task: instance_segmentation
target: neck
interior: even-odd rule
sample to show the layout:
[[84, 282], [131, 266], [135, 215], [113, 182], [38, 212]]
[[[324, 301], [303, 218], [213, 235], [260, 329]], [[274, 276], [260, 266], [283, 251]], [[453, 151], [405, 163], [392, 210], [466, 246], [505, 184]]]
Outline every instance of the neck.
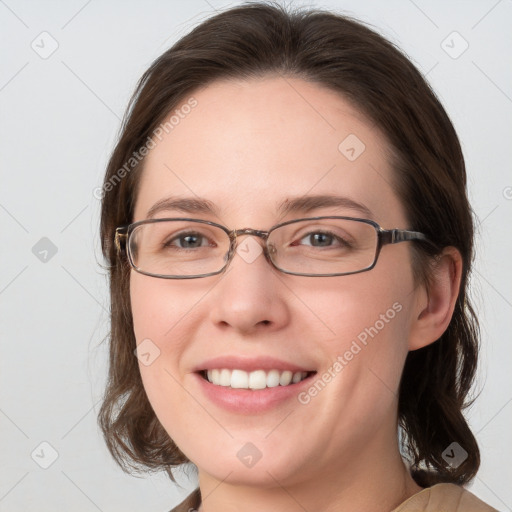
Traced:
[[322, 471], [313, 471], [301, 480], [291, 483], [274, 479], [275, 485], [259, 487], [229, 482], [229, 477], [223, 481], [199, 470], [199, 482], [203, 503], [198, 512], [234, 512], [242, 509], [246, 512], [255, 512], [263, 510], [271, 510], [277, 512], [302, 512], [306, 510], [315, 510], [323, 512], [340, 511], [379, 512], [390, 512], [411, 496], [421, 490], [411, 477], [400, 455], [395, 434], [393, 442], [384, 443], [378, 436], [363, 449], [359, 446], [348, 456], [338, 457], [344, 461], [334, 461], [329, 468]]

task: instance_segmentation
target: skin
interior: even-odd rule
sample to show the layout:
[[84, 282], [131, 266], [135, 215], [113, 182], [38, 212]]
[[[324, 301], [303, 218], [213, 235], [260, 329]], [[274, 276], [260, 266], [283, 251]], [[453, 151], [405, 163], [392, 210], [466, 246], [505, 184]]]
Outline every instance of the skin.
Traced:
[[[131, 300], [137, 344], [148, 338], [160, 349], [160, 356], [149, 366], [140, 365], [145, 391], [160, 421], [172, 439], [198, 468], [204, 511], [283, 511], [323, 510], [390, 511], [420, 489], [411, 478], [399, 454], [397, 442], [397, 396], [401, 373], [407, 353], [437, 340], [449, 323], [460, 283], [461, 259], [455, 248], [445, 249], [429, 290], [413, 281], [410, 242], [384, 247], [374, 270], [349, 276], [317, 278], [286, 275], [277, 271], [261, 256], [249, 264], [236, 254], [225, 274], [192, 280], [164, 280], [131, 272]], [[205, 197], [218, 207], [220, 215], [190, 214], [186, 216], [219, 222], [230, 228], [249, 227], [266, 230], [282, 220], [319, 215], [358, 215], [346, 208], [325, 208], [280, 219], [274, 205], [287, 197], [326, 193], [346, 196], [369, 207], [375, 220], [384, 228], [409, 228], [405, 212], [393, 189], [387, 140], [365, 117], [336, 93], [297, 78], [268, 77], [258, 80], [217, 82], [193, 94], [199, 104], [147, 154], [133, 221], [144, 220], [151, 205], [169, 195]], [[249, 416], [225, 411], [206, 399], [192, 374], [193, 366], [207, 358], [230, 354], [249, 356], [268, 355], [318, 370], [320, 376], [349, 348], [353, 340], [397, 302], [403, 307], [318, 395], [304, 406], [294, 398], [268, 412]], [[350, 134], [355, 134], [367, 147], [355, 161], [349, 161], [337, 147]], [[260, 461], [249, 469], [235, 455], [249, 441], [263, 453]], [[156, 215], [162, 218], [184, 215], [172, 210]]]

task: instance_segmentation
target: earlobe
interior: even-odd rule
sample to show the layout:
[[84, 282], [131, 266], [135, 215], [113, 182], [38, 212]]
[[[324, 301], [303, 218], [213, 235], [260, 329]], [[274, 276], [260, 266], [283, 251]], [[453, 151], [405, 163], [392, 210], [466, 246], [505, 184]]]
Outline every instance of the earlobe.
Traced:
[[429, 283], [423, 286], [418, 291], [418, 299], [411, 327], [409, 342], [409, 350], [416, 350], [432, 343], [439, 339], [449, 325], [459, 292], [463, 265], [461, 254], [455, 247], [446, 247], [436, 259], [429, 277]]

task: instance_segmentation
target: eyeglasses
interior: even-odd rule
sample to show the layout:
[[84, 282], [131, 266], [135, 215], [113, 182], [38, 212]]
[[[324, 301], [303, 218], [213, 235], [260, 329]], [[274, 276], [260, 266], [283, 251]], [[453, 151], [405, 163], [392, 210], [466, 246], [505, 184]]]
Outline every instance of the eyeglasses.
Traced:
[[220, 273], [228, 266], [236, 251], [238, 237], [242, 235], [258, 236], [266, 242], [263, 252], [267, 260], [278, 270], [287, 274], [312, 277], [325, 277], [349, 275], [370, 270], [375, 266], [382, 246], [411, 240], [429, 241], [425, 235], [419, 232], [399, 229], [384, 230], [373, 220], [338, 216], [322, 216], [288, 221], [274, 226], [267, 232], [248, 228], [231, 230], [219, 224], [204, 220], [181, 218], [149, 219], [118, 227], [115, 234], [115, 242], [118, 254], [127, 255], [131, 267], [139, 273], [154, 277], [170, 279], [186, 279], [212, 276]]

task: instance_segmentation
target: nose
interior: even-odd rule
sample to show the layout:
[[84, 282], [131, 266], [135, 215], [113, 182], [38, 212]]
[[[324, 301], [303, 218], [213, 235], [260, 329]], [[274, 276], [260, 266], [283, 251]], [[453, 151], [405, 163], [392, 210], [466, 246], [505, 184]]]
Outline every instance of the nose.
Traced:
[[212, 307], [210, 311], [211, 322], [224, 329], [230, 328], [243, 334], [248, 334], [263, 330], [267, 332], [281, 328], [289, 322], [289, 310], [286, 296], [287, 288], [281, 281], [287, 277], [272, 266], [265, 257], [263, 251], [264, 241], [256, 236], [241, 235], [237, 237], [237, 246], [227, 269], [222, 275], [220, 281], [212, 291]]

